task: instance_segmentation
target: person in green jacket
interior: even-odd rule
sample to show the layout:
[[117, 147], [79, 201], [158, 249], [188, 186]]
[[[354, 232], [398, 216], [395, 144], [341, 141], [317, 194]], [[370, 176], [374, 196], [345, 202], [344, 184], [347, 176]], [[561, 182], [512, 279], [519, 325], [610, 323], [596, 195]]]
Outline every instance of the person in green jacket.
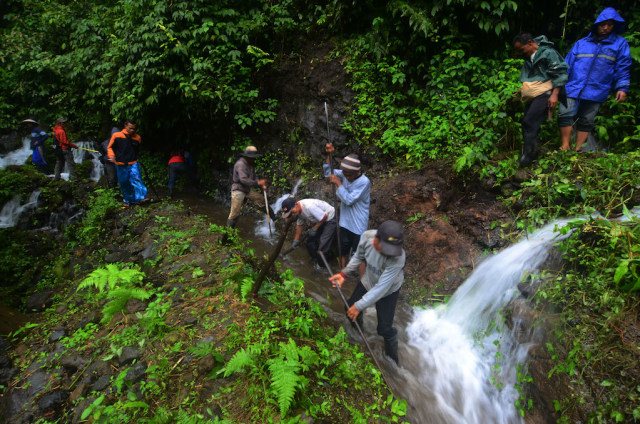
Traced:
[[522, 101], [526, 104], [522, 121], [523, 153], [518, 162], [522, 168], [528, 166], [538, 157], [539, 143], [539, 130], [546, 117], [556, 107], [561, 87], [565, 85], [568, 79], [567, 64], [559, 53], [553, 48], [553, 44], [544, 35], [534, 38], [528, 33], [520, 33], [514, 38], [512, 43], [515, 51], [524, 57], [524, 61], [521, 71], [520, 80], [522, 85], [519, 91]]

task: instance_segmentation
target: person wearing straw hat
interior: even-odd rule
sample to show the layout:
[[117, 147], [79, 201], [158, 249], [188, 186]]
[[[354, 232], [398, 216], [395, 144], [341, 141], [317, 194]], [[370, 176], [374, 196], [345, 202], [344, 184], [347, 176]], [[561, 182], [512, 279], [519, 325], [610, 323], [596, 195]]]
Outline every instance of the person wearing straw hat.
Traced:
[[56, 155], [56, 162], [54, 170], [54, 180], [60, 180], [60, 175], [66, 163], [69, 170], [69, 180], [76, 180], [77, 176], [75, 168], [75, 164], [71, 148], [77, 148], [78, 146], [70, 142], [67, 137], [65, 129], [65, 123], [68, 121], [64, 118], [56, 118], [56, 124], [53, 129], [54, 143], [54, 147]]
[[[255, 173], [255, 159], [261, 156], [255, 146], [248, 146], [234, 165], [232, 177], [231, 196], [231, 207], [227, 222], [228, 227], [235, 228], [242, 211], [243, 206], [247, 199], [251, 200], [262, 208], [266, 207], [263, 194], [251, 189], [258, 188], [263, 190], [267, 190], [267, 179], [258, 179]], [[271, 208], [269, 206], [269, 213], [272, 220], [276, 218]]]
[[38, 127], [38, 122], [33, 119], [29, 118], [21, 121], [29, 127], [31, 139], [32, 161], [38, 170], [44, 174], [48, 174], [48, 165], [45, 159], [44, 146], [44, 142], [50, 136]]
[[340, 264], [341, 268], [345, 266], [349, 257], [349, 252], [355, 252], [359, 243], [361, 235], [367, 230], [369, 217], [371, 182], [361, 171], [361, 164], [357, 155], [349, 154], [341, 161], [340, 168], [333, 170], [331, 166], [331, 153], [335, 151], [333, 144], [327, 142], [326, 147], [327, 157], [326, 162], [323, 166], [324, 176], [328, 178], [330, 183], [336, 185], [336, 195], [341, 201], [339, 214], [340, 248], [341, 255]]
[[361, 264], [365, 264], [365, 270], [347, 303], [349, 307], [346, 314], [350, 320], [361, 322], [361, 312], [371, 306], [375, 305], [378, 319], [377, 333], [384, 338], [385, 353], [398, 364], [398, 342], [397, 331], [393, 326], [396, 305], [400, 289], [404, 281], [403, 269], [406, 261], [406, 254], [403, 248], [404, 231], [402, 225], [398, 221], [389, 220], [382, 223], [377, 230], [369, 230], [364, 232], [355, 253], [345, 268], [341, 272], [329, 277], [333, 284], [342, 287], [348, 275], [357, 275]]

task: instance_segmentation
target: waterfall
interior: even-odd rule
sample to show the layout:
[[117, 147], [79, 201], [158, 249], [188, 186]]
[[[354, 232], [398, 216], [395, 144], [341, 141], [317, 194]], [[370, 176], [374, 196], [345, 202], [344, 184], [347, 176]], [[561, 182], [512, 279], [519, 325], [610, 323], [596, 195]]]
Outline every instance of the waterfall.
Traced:
[[[90, 158], [92, 165], [89, 177], [90, 181], [98, 182], [103, 174], [103, 166], [99, 159], [101, 154], [89, 150], [96, 150], [96, 141], [80, 141], [75, 143], [79, 148], [72, 149], [74, 163], [81, 163], [88, 158]], [[69, 179], [69, 173], [68, 166], [65, 162], [65, 167], [61, 173], [61, 177], [64, 181]]]
[[14, 227], [18, 222], [19, 218], [23, 212], [36, 208], [40, 191], [36, 189], [30, 196], [25, 204], [21, 204], [21, 197], [17, 196], [5, 204], [0, 213], [0, 228]]
[[415, 353], [413, 363], [407, 364], [408, 369], [402, 371], [408, 385], [412, 387], [410, 404], [416, 407], [417, 421], [425, 423], [522, 423], [521, 418], [513, 405], [520, 395], [516, 389], [518, 366], [526, 361], [530, 344], [519, 344], [512, 331], [505, 323], [500, 311], [520, 295], [517, 286], [528, 274], [535, 273], [547, 258], [554, 243], [568, 236], [557, 233], [554, 229], [565, 225], [568, 219], [549, 224], [525, 239], [482, 262], [446, 304], [434, 308], [414, 310], [412, 320], [407, 328], [408, 350]]
[[[275, 230], [274, 222], [271, 222], [271, 237], [270, 233], [265, 210], [265, 215], [258, 221], [256, 222], [255, 233], [258, 236], [264, 239], [269, 241], [276, 240], [279, 235]], [[273, 210], [276, 214], [280, 211], [282, 203], [285, 199], [291, 197], [295, 197], [298, 189], [302, 182], [302, 179], [299, 179], [294, 186], [291, 193], [285, 194], [279, 198], [274, 203], [270, 205]]]
[[23, 144], [21, 148], [8, 153], [5, 155], [0, 156], [0, 169], [4, 168], [10, 165], [20, 165], [24, 164], [31, 155], [32, 151], [30, 147], [31, 138], [27, 136], [22, 139]]
[[[100, 160], [100, 154], [92, 151], [79, 149], [73, 149], [74, 157], [74, 162], [81, 162], [88, 156], [90, 157], [92, 164], [91, 172], [90, 173], [89, 178], [91, 181], [98, 182], [102, 176], [104, 172], [103, 166]], [[97, 143], [93, 141], [82, 141], [75, 144], [84, 149], [97, 150]], [[85, 154], [81, 157], [79, 153]]]

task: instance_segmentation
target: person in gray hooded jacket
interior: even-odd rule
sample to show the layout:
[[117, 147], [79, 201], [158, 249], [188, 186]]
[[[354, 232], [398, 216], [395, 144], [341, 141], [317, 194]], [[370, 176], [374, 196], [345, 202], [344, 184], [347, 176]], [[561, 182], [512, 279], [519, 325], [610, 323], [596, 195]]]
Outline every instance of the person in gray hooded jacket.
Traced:
[[369, 230], [364, 232], [355, 253], [345, 268], [340, 273], [333, 275], [330, 279], [334, 285], [342, 287], [348, 275], [358, 273], [361, 264], [365, 264], [365, 269], [353, 293], [347, 302], [348, 306], [347, 315], [352, 321], [361, 321], [361, 312], [371, 306], [375, 305], [378, 319], [377, 333], [384, 338], [385, 353], [398, 364], [398, 342], [397, 331], [393, 326], [396, 305], [400, 289], [404, 281], [403, 269], [406, 261], [406, 254], [402, 246], [403, 242], [403, 227], [398, 221], [389, 220], [382, 223], [377, 230]]

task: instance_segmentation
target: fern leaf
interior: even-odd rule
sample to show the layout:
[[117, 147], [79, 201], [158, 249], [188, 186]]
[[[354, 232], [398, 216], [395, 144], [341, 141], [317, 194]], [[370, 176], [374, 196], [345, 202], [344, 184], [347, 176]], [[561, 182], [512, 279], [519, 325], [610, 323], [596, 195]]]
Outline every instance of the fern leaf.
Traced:
[[228, 376], [234, 372], [241, 371], [246, 367], [255, 367], [255, 362], [252, 353], [248, 352], [244, 349], [240, 349], [239, 351], [235, 353], [233, 357], [230, 359], [225, 368], [224, 377]]
[[242, 301], [244, 302], [247, 296], [250, 292], [253, 286], [254, 282], [252, 278], [247, 277], [242, 280], [241, 286], [240, 288]]
[[281, 416], [284, 417], [293, 403], [293, 399], [299, 382], [301, 378], [297, 373], [300, 369], [300, 365], [298, 362], [277, 358], [268, 361], [268, 365], [271, 376], [271, 387], [277, 399]]

